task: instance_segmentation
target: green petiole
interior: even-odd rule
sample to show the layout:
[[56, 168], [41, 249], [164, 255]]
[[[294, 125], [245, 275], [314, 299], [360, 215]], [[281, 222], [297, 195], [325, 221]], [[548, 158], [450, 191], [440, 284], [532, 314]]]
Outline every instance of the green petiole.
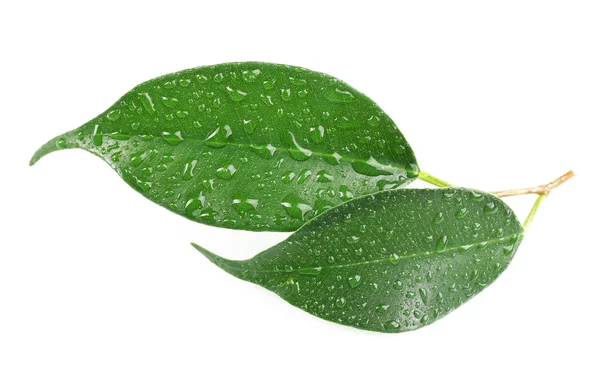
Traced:
[[537, 198], [532, 207], [526, 219], [523, 224], [523, 227], [526, 231], [533, 220], [537, 212], [538, 208], [543, 200], [549, 196], [546, 194], [539, 194]]
[[449, 183], [430, 174], [421, 170], [418, 175], [418, 179], [429, 183], [438, 187], [450, 187], [453, 185]]

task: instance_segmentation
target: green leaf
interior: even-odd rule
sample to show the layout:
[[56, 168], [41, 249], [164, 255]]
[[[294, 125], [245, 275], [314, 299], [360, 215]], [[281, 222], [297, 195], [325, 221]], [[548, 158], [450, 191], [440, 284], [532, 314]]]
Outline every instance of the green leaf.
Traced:
[[154, 202], [190, 219], [206, 224], [236, 229], [282, 231], [292, 231], [316, 215], [351, 198], [404, 186], [417, 178], [418, 168], [412, 150], [392, 120], [370, 99], [345, 83], [327, 75], [296, 67], [256, 62], [243, 62], [195, 68], [159, 77], [135, 87], [105, 112], [79, 128], [53, 139], [36, 152], [31, 161], [32, 165], [45, 155], [60, 149], [81, 148], [101, 157], [132, 187]]
[[471, 298], [493, 282], [506, 268], [511, 261], [523, 236], [523, 229], [513, 211], [500, 199], [490, 194], [462, 188], [440, 189], [406, 189], [382, 192], [353, 200], [330, 210], [310, 221], [284, 241], [248, 260], [234, 261], [222, 258], [199, 246], [193, 245], [215, 264], [234, 276], [260, 285], [276, 293], [289, 303], [323, 319], [362, 329], [385, 332], [399, 332], [417, 329], [439, 319]]

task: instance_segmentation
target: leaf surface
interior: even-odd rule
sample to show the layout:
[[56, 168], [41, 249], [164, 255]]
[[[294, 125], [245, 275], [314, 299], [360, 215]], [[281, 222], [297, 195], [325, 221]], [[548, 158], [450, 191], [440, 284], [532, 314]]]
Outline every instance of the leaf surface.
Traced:
[[81, 148], [101, 157], [132, 187], [154, 202], [190, 219], [206, 224], [236, 229], [282, 231], [293, 231], [315, 215], [355, 197], [404, 186], [416, 178], [418, 169], [413, 152], [395, 124], [373, 101], [345, 83], [327, 75], [292, 66], [252, 62], [242, 62], [195, 68], [159, 77], [139, 85], [125, 95], [105, 112], [79, 128], [53, 139], [36, 152], [31, 161], [32, 165], [46, 154], [60, 149]]
[[199, 246], [193, 245], [213, 262], [232, 275], [262, 286], [276, 293], [289, 303], [323, 319], [362, 329], [384, 332], [399, 332], [417, 329], [439, 319], [471, 298], [493, 282], [506, 268], [511, 261], [522, 238], [523, 228], [512, 210], [500, 199], [490, 194], [462, 188], [442, 189], [405, 189], [382, 192], [353, 200], [330, 210], [310, 221], [284, 241], [248, 260], [234, 261], [220, 257]]

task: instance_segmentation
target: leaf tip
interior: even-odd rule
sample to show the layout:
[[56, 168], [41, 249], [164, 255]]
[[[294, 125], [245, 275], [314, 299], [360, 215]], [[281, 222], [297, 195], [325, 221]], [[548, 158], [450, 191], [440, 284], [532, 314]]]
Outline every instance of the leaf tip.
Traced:
[[41, 153], [41, 148], [34, 153], [29, 162], [29, 166], [32, 166], [36, 164], [45, 154]]
[[201, 253], [212, 262], [216, 264], [221, 260], [225, 259], [217, 255], [197, 244], [193, 242], [191, 242], [192, 247], [193, 247]]
[[68, 143], [60, 136], [49, 141], [38, 149], [31, 158], [29, 162], [29, 166], [33, 166], [35, 164], [43, 157], [48, 154], [60, 150], [74, 147]]

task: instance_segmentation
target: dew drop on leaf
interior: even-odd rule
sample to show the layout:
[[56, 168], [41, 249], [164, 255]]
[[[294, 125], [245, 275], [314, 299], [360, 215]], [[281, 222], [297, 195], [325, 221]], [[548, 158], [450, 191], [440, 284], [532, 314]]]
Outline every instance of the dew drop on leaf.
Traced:
[[438, 239], [436, 246], [435, 252], [438, 253], [440, 253], [445, 252], [448, 244], [448, 238], [445, 234]]
[[289, 194], [282, 200], [281, 204], [284, 208], [286, 213], [290, 216], [295, 219], [304, 220], [308, 213], [314, 209], [307, 203], [294, 194]]
[[361, 275], [357, 274], [348, 278], [348, 282], [351, 288], [355, 288], [360, 284], [361, 280]]
[[313, 152], [311, 150], [304, 148], [298, 144], [294, 135], [290, 132], [289, 134], [290, 134], [292, 141], [293, 145], [289, 149], [290, 156], [294, 159], [298, 161], [305, 161], [309, 159], [312, 155]]
[[232, 179], [237, 170], [235, 166], [231, 164], [228, 165], [223, 167], [218, 168], [216, 171], [216, 176], [221, 179], [224, 180], [228, 181]]

